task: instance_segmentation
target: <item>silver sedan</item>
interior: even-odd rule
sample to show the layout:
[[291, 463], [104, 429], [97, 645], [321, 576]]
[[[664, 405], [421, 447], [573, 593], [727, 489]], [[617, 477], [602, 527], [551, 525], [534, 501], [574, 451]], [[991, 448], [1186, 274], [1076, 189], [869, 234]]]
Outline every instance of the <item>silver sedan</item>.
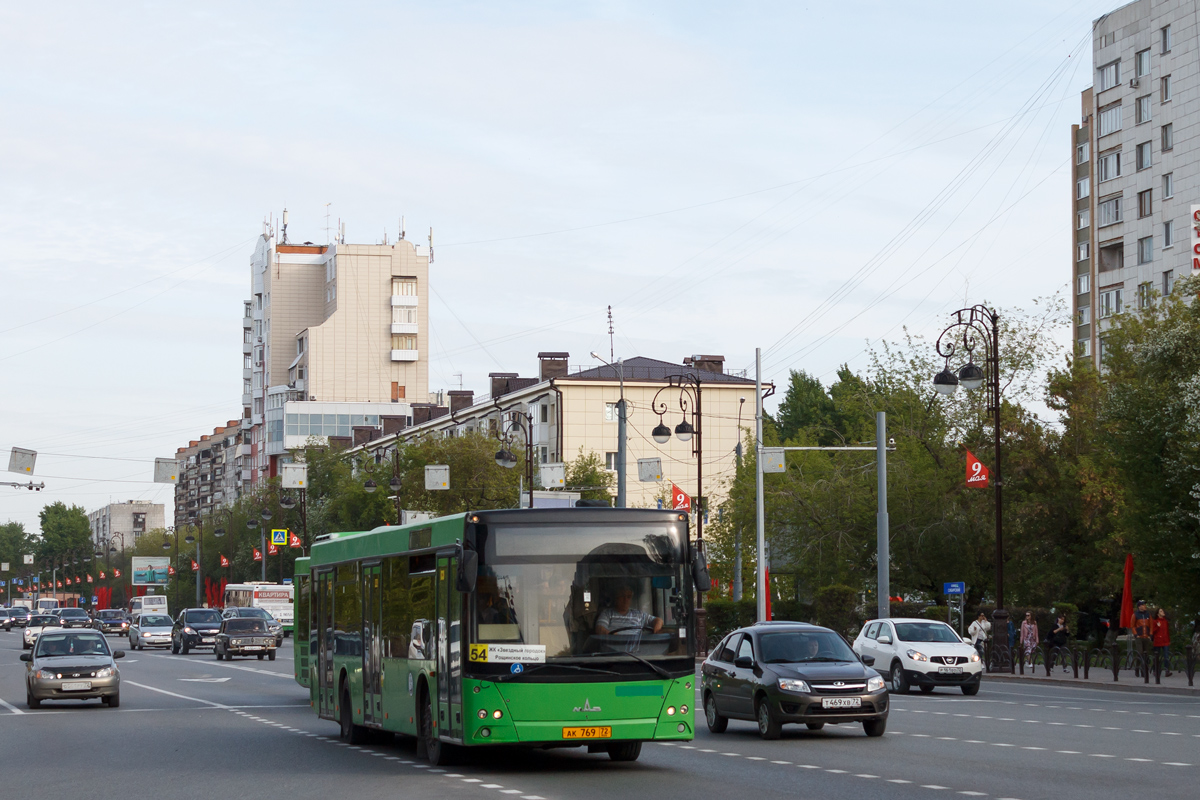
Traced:
[[98, 698], [111, 708], [119, 707], [120, 689], [120, 675], [114, 660], [124, 657], [124, 651], [111, 651], [104, 636], [95, 630], [45, 630], [37, 640], [32, 653], [22, 653], [20, 657], [26, 664], [27, 705], [32, 709], [39, 708], [43, 700], [85, 700]]
[[131, 649], [137, 650], [149, 647], [169, 647], [171, 643], [172, 619], [165, 614], [154, 612], [144, 612], [135, 617], [129, 628], [129, 640]]

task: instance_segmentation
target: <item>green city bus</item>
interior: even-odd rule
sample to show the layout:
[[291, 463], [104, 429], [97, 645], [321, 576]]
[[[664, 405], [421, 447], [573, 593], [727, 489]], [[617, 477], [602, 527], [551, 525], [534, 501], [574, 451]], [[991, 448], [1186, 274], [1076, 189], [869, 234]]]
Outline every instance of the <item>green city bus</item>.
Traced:
[[296, 560], [295, 674], [320, 717], [339, 722], [343, 740], [360, 742], [371, 728], [417, 737], [418, 754], [436, 765], [447, 762], [463, 748], [488, 745], [588, 748], [622, 762], [636, 759], [645, 740], [692, 740], [696, 644], [693, 589], [709, 583], [703, 557], [688, 537], [687, 516], [673, 511], [597, 508], [478, 511], [407, 525], [319, 536], [308, 557]]

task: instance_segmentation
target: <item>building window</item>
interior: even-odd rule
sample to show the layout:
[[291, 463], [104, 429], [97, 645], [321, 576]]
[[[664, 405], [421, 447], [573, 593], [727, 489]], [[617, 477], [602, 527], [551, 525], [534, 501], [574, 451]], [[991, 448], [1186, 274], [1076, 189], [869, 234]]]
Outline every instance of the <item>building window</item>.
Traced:
[[1169, 151], [1173, 149], [1173, 128], [1172, 124], [1166, 124], [1161, 127], [1161, 150], [1165, 151]]
[[409, 306], [394, 306], [392, 309], [392, 324], [416, 324], [418, 321], [417, 308]]
[[1098, 318], [1102, 319], [1121, 314], [1123, 310], [1122, 298], [1123, 294], [1123, 289], [1117, 288], [1101, 292], [1100, 297]]
[[1145, 282], [1138, 285], [1137, 290], [1137, 304], [1139, 309], [1147, 309], [1152, 303], [1152, 284], [1149, 282]]
[[1077, 246], [1077, 261], [1081, 262], [1088, 259], [1090, 254], [1090, 247], [1089, 242], [1085, 241], [1083, 242], [1079, 242]]
[[1151, 142], [1148, 141], [1137, 145], [1136, 150], [1136, 169], [1139, 171], [1152, 167], [1152, 157]]
[[1167, 75], [1160, 79], [1160, 102], [1168, 102], [1172, 99], [1171, 94], [1171, 76]]
[[132, 514], [132, 527], [135, 532], [146, 531], [146, 514], [142, 513], [136, 512]]
[[1141, 124], [1150, 121], [1151, 117], [1151, 98], [1149, 94], [1141, 97], [1136, 98], [1135, 105], [1135, 120], [1136, 124]]
[[1087, 198], [1090, 194], [1090, 180], [1087, 176], [1077, 181], [1077, 189], [1076, 198], [1079, 199]]
[[1167, 25], [1162, 28], [1160, 33], [1161, 49], [1161, 54], [1166, 54], [1171, 51], [1172, 43], [1171, 26]]
[[1077, 312], [1077, 321], [1079, 325], [1082, 325], [1090, 323], [1090, 306], [1080, 306]]
[[417, 279], [414, 277], [392, 277], [392, 296], [417, 296]]
[[1174, 285], [1174, 274], [1173, 270], [1167, 270], [1162, 273], [1162, 279], [1161, 283], [1162, 287], [1162, 294], [1164, 297], [1169, 295], [1172, 293]]
[[1100, 154], [1098, 158], [1098, 179], [1100, 183], [1120, 177], [1121, 173], [1121, 169], [1120, 150]]
[[1079, 355], [1084, 356], [1091, 356], [1090, 339], [1088, 338], [1082, 338], [1078, 340]]
[[1113, 242], [1101, 245], [1099, 249], [1099, 259], [1098, 268], [1100, 272], [1105, 272], [1123, 268], [1123, 240], [1117, 240]]
[[1089, 144], [1086, 142], [1076, 146], [1076, 164], [1082, 164], [1087, 162], [1089, 158]]
[[1098, 204], [1098, 226], [1103, 227], [1121, 222], [1122, 220], [1122, 207], [1120, 195], [1103, 201]]
[[1162, 191], [1164, 199], [1173, 197], [1173, 173], [1167, 173], [1162, 176]]
[[1138, 264], [1146, 264], [1151, 262], [1153, 258], [1153, 236], [1149, 237], [1143, 237], [1138, 239]]
[[1089, 292], [1090, 288], [1090, 275], [1085, 274], [1077, 276], [1077, 294], [1085, 294]]
[[1118, 60], [1109, 63], [1098, 68], [1098, 90], [1102, 92], [1117, 85], [1120, 81], [1120, 62]]
[[549, 423], [549, 408], [548, 404], [540, 404], [540, 423]]
[[1152, 212], [1152, 190], [1145, 190], [1138, 193], [1138, 218], [1144, 218], [1150, 216]]
[[1163, 223], [1163, 249], [1169, 248], [1173, 246], [1173, 221], [1167, 221]]
[[1135, 77], [1142, 77], [1148, 75], [1150, 71], [1150, 48], [1135, 53]]
[[296, 354], [299, 355], [305, 352], [306, 337], [301, 336], [296, 339]]
[[1087, 208], [1077, 213], [1077, 230], [1081, 230], [1087, 228], [1090, 223], [1090, 212]]
[[1100, 109], [1100, 136], [1104, 136], [1119, 131], [1122, 126], [1122, 109], [1120, 101]]
[[1098, 339], [1099, 359], [1102, 364], [1105, 360], [1107, 347], [1105, 337], [1101, 336]]
[[617, 403], [605, 403], [605, 421], [618, 421], [618, 414]]
[[606, 452], [605, 457], [606, 470], [611, 471], [616, 471], [618, 462], [618, 452]]
[[393, 334], [391, 350], [417, 350], [417, 336], [410, 334]]

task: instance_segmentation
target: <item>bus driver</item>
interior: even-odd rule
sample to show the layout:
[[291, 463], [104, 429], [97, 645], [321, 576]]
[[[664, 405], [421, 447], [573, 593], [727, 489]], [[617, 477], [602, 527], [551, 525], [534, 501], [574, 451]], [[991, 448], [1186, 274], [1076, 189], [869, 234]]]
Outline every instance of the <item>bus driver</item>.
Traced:
[[626, 584], [619, 587], [615, 596], [615, 608], [604, 609], [598, 616], [595, 627], [595, 633], [603, 635], [611, 634], [629, 636], [638, 636], [641, 630], [648, 627], [655, 633], [659, 633], [663, 625], [663, 620], [632, 607], [633, 588]]

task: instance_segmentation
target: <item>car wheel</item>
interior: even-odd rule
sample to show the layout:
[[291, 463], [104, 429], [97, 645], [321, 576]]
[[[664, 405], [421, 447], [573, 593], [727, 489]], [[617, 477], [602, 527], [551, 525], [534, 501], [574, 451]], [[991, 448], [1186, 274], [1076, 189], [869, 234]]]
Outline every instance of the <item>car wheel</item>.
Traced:
[[26, 650], [30, 649], [30, 644], [27, 642], [23, 642], [22, 648]]
[[863, 724], [865, 733], [869, 737], [880, 737], [885, 733], [887, 719], [866, 720]]
[[961, 688], [964, 695], [973, 696], [978, 694], [980, 687], [980, 683], [977, 682], [972, 684], [964, 685]]
[[719, 713], [716, 707], [714, 696], [710, 693], [706, 693], [704, 700], [704, 706], [706, 722], [710, 732], [717, 733], [722, 733], [726, 731], [728, 724], [728, 719]]
[[276, 654], [273, 650], [267, 654], [267, 656], [269, 661], [273, 661], [276, 660]]
[[223, 656], [221, 652], [218, 648], [214, 647], [214, 653], [216, 660], [220, 661], [223, 660]]
[[258, 660], [263, 660], [265, 656], [265, 654], [261, 654], [261, 653], [257, 655]]
[[107, 697], [107, 703], [109, 708], [115, 708], [119, 707], [120, 703], [120, 697], [119, 692]]
[[769, 701], [764, 697], [760, 697], [756, 705], [756, 714], [760, 735], [765, 740], [775, 740], [780, 738], [782, 726], [773, 712]]
[[807, 722], [806, 727], [810, 730], [817, 731], [822, 730], [825, 726], [825, 722]]
[[172, 654], [179, 654], [180, 650], [178, 644], [173, 637], [171, 643], [171, 650]]
[[927, 694], [931, 693], [935, 690], [933, 685], [921, 685], [920, 688], [921, 692]]
[[180, 642], [180, 654], [185, 655], [189, 654], [189, 646], [184, 642]]
[[892, 691], [901, 694], [909, 693], [910, 687], [901, 665], [898, 661], [893, 664], [891, 672], [891, 677]]
[[40, 708], [41, 701], [33, 696], [30, 692], [27, 691], [27, 706], [31, 709], [36, 709]]
[[642, 747], [642, 742], [638, 741], [632, 742], [622, 742], [609, 744], [606, 749], [611, 760], [619, 762], [630, 762], [635, 761], [639, 758]]

